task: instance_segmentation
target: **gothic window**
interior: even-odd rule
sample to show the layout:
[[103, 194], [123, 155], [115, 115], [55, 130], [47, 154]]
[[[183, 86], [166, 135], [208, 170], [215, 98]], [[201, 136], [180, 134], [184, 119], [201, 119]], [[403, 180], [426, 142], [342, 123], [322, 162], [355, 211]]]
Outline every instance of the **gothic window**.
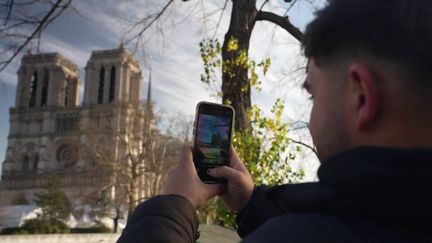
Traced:
[[33, 165], [33, 170], [37, 170], [38, 169], [39, 157], [37, 154], [35, 156], [34, 154]]
[[24, 156], [22, 166], [22, 171], [24, 171], [24, 172], [29, 170], [29, 158], [28, 156]]
[[48, 95], [49, 77], [49, 73], [48, 69], [45, 68], [44, 70], [42, 84], [42, 93], [41, 102], [41, 106], [46, 106], [47, 104]]
[[64, 99], [64, 106], [68, 106], [69, 101], [68, 97], [69, 99], [70, 87], [70, 78], [68, 78], [67, 77], [65, 86]]
[[100, 71], [99, 83], [98, 92], [98, 102], [99, 104], [103, 103], [104, 93], [104, 86], [105, 70], [103, 66]]
[[72, 146], [65, 144], [61, 146], [60, 146], [56, 154], [56, 158], [59, 164], [59, 168], [68, 168], [74, 166], [76, 162], [76, 151]]
[[75, 113], [75, 114], [62, 115], [58, 115], [55, 120], [55, 131], [59, 133], [72, 132], [76, 130], [78, 126], [79, 115]]
[[116, 74], [116, 70], [114, 66], [111, 68], [110, 77], [110, 83], [109, 96], [109, 100], [110, 104], [114, 99], [115, 85]]
[[36, 101], [37, 88], [38, 78], [38, 74], [36, 70], [33, 74], [32, 78], [30, 82], [30, 94], [29, 107], [35, 107]]

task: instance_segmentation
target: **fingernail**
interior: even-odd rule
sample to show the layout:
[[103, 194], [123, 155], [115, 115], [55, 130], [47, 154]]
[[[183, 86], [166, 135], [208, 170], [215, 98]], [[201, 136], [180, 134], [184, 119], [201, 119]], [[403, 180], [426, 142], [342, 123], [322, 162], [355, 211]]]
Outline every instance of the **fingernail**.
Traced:
[[215, 175], [215, 169], [210, 169], [209, 171], [208, 169], [208, 174], [212, 176]]

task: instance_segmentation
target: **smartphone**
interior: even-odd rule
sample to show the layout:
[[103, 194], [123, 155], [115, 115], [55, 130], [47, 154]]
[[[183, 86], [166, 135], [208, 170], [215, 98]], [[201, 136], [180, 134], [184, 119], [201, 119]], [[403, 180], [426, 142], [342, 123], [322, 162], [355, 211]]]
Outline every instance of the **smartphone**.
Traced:
[[220, 183], [224, 183], [225, 179], [214, 178], [207, 174], [209, 170], [216, 167], [225, 165], [230, 166], [230, 148], [232, 140], [232, 134], [234, 118], [234, 109], [230, 106], [207, 102], [201, 102], [197, 104], [194, 128], [194, 138], [193, 159], [197, 173], [202, 181], [209, 184]]

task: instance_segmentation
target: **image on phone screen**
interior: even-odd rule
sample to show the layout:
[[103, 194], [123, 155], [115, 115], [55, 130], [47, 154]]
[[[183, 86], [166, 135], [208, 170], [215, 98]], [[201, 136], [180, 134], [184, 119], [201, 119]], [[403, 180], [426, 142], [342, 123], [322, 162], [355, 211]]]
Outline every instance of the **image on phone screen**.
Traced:
[[230, 129], [232, 124], [231, 117], [226, 117], [207, 114], [199, 114], [196, 135], [196, 158], [200, 163], [204, 164], [217, 166], [229, 164], [229, 159], [230, 139], [231, 133]]

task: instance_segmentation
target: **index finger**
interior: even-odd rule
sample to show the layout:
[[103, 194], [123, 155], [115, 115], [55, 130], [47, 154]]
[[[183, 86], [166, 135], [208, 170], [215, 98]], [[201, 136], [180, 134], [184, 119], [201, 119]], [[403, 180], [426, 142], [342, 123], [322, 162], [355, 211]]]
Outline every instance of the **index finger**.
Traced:
[[191, 147], [185, 147], [182, 149], [179, 166], [187, 168], [189, 170], [195, 170], [194, 163], [193, 164], [193, 159]]
[[231, 146], [230, 149], [231, 156], [230, 161], [230, 167], [237, 169], [235, 170], [248, 171], [244, 163], [240, 158], [238, 154], [235, 150], [233, 146]]

